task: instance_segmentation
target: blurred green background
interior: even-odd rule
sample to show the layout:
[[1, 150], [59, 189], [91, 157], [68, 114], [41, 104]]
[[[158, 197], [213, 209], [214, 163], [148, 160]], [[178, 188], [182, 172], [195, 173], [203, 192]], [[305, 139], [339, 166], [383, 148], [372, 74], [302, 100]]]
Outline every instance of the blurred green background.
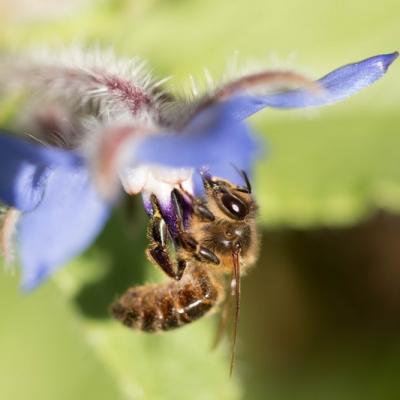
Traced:
[[[400, 63], [396, 63], [381, 81], [346, 102], [316, 111], [263, 111], [249, 122], [268, 142], [268, 158], [259, 162], [254, 184], [260, 207], [260, 223], [263, 234], [262, 254], [256, 268], [243, 282], [243, 298], [237, 362], [234, 378], [229, 379], [229, 343], [211, 353], [214, 324], [212, 317], [170, 334], [150, 336], [126, 330], [108, 318], [107, 305], [130, 284], [155, 279], [157, 274], [144, 258], [146, 220], [138, 202], [118, 210], [105, 231], [90, 250], [29, 296], [18, 292], [18, 274], [0, 273], [0, 399], [8, 399], [244, 399], [400, 399], [400, 219], [400, 131]], [[226, 0], [138, 0], [69, 0], [0, 0], [0, 50], [21, 50], [44, 45], [55, 48], [76, 43], [112, 47], [119, 55], [145, 57], [158, 76], [173, 75], [170, 85], [178, 90], [188, 86], [188, 74], [201, 77], [205, 66], [218, 78], [233, 54], [238, 51], [240, 64], [255, 60], [267, 67], [294, 68], [316, 78], [343, 64], [400, 48], [400, 2], [393, 0], [351, 1], [337, 0], [272, 2], [267, 0], [230, 1]], [[2, 102], [0, 118], [6, 119], [11, 111], [6, 102]]]

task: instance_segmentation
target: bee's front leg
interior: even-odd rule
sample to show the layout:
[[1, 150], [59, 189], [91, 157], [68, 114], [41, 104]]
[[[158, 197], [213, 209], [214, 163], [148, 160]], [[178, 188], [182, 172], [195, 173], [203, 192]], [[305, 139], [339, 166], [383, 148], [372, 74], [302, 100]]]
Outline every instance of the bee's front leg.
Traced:
[[[177, 217], [177, 223], [178, 237], [176, 240], [177, 245], [184, 249], [186, 251], [192, 254], [193, 257], [197, 260], [218, 265], [220, 261], [216, 255], [210, 250], [205, 247], [200, 245], [189, 233], [185, 231], [183, 220], [183, 211], [182, 213], [184, 199], [181, 193], [176, 189], [174, 189], [171, 194], [175, 213]], [[213, 221], [215, 218], [209, 209], [199, 200], [191, 197], [193, 212], [201, 221]]]
[[177, 242], [173, 239], [163, 218], [161, 212], [158, 202], [154, 194], [151, 199], [153, 210], [153, 214], [150, 219], [147, 231], [147, 235], [150, 241], [150, 245], [146, 251], [147, 256], [152, 263], [159, 266], [168, 276], [176, 280], [180, 280], [187, 265], [187, 261], [177, 254], [174, 259], [170, 257], [171, 247], [177, 247]]

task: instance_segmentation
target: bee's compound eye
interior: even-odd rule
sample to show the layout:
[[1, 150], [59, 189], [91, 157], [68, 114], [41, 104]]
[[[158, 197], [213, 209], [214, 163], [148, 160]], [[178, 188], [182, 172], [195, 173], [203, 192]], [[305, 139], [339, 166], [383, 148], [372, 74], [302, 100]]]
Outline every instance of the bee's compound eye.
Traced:
[[241, 200], [234, 196], [228, 193], [224, 193], [221, 198], [221, 201], [224, 207], [228, 210], [230, 214], [237, 219], [244, 219], [248, 213], [248, 209], [247, 207]]

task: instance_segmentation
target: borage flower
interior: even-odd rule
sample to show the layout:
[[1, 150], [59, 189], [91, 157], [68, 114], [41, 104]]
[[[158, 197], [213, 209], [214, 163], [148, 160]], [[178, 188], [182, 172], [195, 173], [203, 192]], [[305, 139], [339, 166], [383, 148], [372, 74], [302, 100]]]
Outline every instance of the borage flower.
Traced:
[[15, 232], [22, 270], [22, 287], [28, 291], [90, 245], [104, 226], [121, 185], [128, 194], [142, 193], [146, 211], [151, 214], [150, 194], [154, 194], [159, 202], [169, 229], [173, 232], [176, 218], [171, 203], [171, 190], [178, 185], [195, 196], [201, 196], [200, 171], [243, 185], [238, 169], [249, 173], [258, 153], [258, 141], [244, 120], [265, 107], [292, 108], [322, 106], [347, 98], [382, 77], [399, 53], [392, 53], [372, 57], [337, 69], [315, 82], [291, 71], [267, 71], [245, 76], [217, 87], [211, 92], [188, 101], [180, 100], [160, 89], [161, 82], [154, 82], [143, 70], [143, 65], [134, 61], [128, 64], [96, 57], [75, 61], [46, 58], [4, 62], [0, 74], [2, 89], [20, 87], [31, 99], [20, 127], [21, 132], [31, 132], [36, 142], [14, 135], [0, 134], [0, 200], [9, 207], [4, 219], [1, 238], [4, 254], [9, 258], [12, 238]]

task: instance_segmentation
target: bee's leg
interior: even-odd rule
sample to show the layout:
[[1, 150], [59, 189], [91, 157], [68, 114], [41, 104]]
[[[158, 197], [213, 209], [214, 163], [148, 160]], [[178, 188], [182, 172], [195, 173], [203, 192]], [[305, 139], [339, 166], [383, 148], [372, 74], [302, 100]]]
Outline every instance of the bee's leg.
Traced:
[[156, 197], [152, 194], [151, 199], [153, 210], [153, 214], [150, 219], [147, 231], [147, 235], [150, 241], [150, 245], [146, 251], [149, 260], [157, 265], [170, 277], [176, 280], [180, 280], [186, 267], [186, 261], [178, 256], [174, 259], [171, 259], [170, 252], [170, 248], [177, 245], [176, 244], [168, 230], [167, 225], [162, 217], [160, 208]]
[[[198, 242], [187, 232], [185, 230], [183, 219], [183, 212], [184, 200], [179, 190], [174, 189], [171, 195], [173, 202], [174, 210], [177, 217], [177, 223], [178, 237], [176, 240], [177, 247], [181, 247], [193, 255], [197, 260], [218, 265], [220, 261], [214, 253], [205, 247], [198, 244]], [[215, 219], [214, 215], [209, 211], [207, 207], [199, 201], [193, 205], [193, 211], [201, 220], [212, 221]]]

